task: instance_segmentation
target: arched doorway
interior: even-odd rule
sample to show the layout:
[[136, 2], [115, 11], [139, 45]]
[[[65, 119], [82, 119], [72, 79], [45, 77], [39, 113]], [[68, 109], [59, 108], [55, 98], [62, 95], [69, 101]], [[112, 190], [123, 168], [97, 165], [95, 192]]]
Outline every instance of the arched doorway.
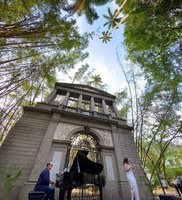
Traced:
[[[66, 159], [65, 166], [66, 171], [69, 171], [78, 152], [79, 151], [88, 151], [87, 158], [92, 161], [97, 163], [101, 163], [101, 158], [102, 154], [101, 152], [100, 143], [98, 139], [92, 135], [84, 132], [78, 132], [71, 137], [71, 143], [68, 147]], [[79, 188], [79, 187], [72, 190], [71, 197], [72, 200], [87, 199], [92, 200], [99, 200], [100, 198], [99, 188], [95, 184], [95, 176], [97, 175], [88, 174], [84, 174], [84, 184], [83, 186]]]

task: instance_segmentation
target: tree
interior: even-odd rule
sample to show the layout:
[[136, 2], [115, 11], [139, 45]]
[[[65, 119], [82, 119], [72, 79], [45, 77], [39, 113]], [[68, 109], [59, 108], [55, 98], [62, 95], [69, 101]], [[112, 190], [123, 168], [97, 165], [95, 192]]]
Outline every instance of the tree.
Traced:
[[[136, 2], [135, 0], [130, 1], [124, 0], [118, 0], [117, 4], [121, 6], [115, 14], [110, 13], [111, 19], [106, 23], [110, 24], [114, 21], [117, 25], [110, 31], [103, 32], [103, 37], [100, 38], [103, 39], [103, 42], [108, 42], [111, 38], [111, 34], [121, 23], [116, 23], [116, 17], [122, 12], [125, 17], [121, 19], [122, 23], [125, 23], [124, 44], [127, 49], [128, 58], [134, 63], [139, 64], [144, 71], [145, 75], [149, 82], [152, 82], [152, 80], [160, 82], [165, 82], [165, 86], [172, 85], [174, 90], [179, 90], [179, 86], [182, 74], [180, 69], [181, 63], [181, 44], [180, 40], [181, 30], [181, 24], [180, 5], [179, 1], [173, 0], [167, 1], [163, 0], [159, 1], [140, 1]], [[164, 89], [168, 90], [169, 86]]]
[[108, 0], [76, 0], [74, 3], [70, 4], [69, 4], [67, 0], [66, 4], [64, 1], [64, 9], [70, 13], [70, 15], [74, 15], [72, 14], [77, 13], [79, 17], [80, 16], [84, 14], [88, 23], [90, 24], [94, 24], [92, 23], [99, 18], [99, 16], [96, 11], [94, 7], [95, 6], [100, 6], [105, 4], [110, 1]]
[[[125, 39], [124, 44], [127, 48], [127, 58], [142, 70], [143, 75], [147, 81], [144, 92], [140, 98], [132, 102], [138, 102], [133, 114], [134, 118], [137, 116], [134, 125], [135, 129], [135, 139], [137, 146], [144, 168], [148, 168], [150, 166], [147, 164], [153, 160], [151, 172], [151, 182], [158, 169], [162, 170], [163, 175], [166, 176], [164, 161], [165, 159], [165, 154], [171, 142], [175, 142], [176, 138], [181, 137], [181, 120], [178, 110], [181, 110], [181, 82], [182, 74], [180, 70], [181, 61], [180, 52], [180, 37], [181, 17], [179, 14], [179, 1], [145, 1], [137, 2], [133, 0], [128, 2], [123, 8], [123, 12], [125, 15], [132, 10], [128, 18], [125, 22]], [[152, 152], [156, 147], [153, 146], [153, 142], [158, 144], [158, 153], [156, 155], [155, 159], [152, 159]], [[118, 1], [119, 4], [124, 1]], [[139, 113], [136, 116], [135, 113]]]
[[165, 165], [166, 171], [167, 180], [172, 180], [174, 176], [181, 176], [182, 172], [181, 165], [182, 161], [182, 157], [181, 153], [182, 149], [182, 146], [178, 144], [171, 143], [171, 144], [167, 150], [165, 155], [166, 159]]
[[117, 11], [116, 9], [114, 13], [111, 12], [110, 8], [108, 8], [108, 16], [104, 15], [102, 16], [108, 20], [104, 25], [105, 26], [109, 25], [108, 26], [108, 29], [113, 28], [118, 24], [116, 23], [120, 23], [118, 22], [122, 19], [120, 18], [115, 17], [115, 16], [117, 12]]
[[[137, 2], [133, 0], [128, 2], [123, 9], [123, 11], [126, 15], [131, 9], [135, 8], [125, 23], [124, 42], [127, 48], [128, 56], [133, 63], [139, 63], [145, 72], [148, 79], [154, 79], [161, 82], [166, 81], [172, 81], [178, 77], [179, 77], [180, 71], [181, 59], [180, 55], [181, 49], [180, 45], [181, 23], [180, 6], [179, 1], [173, 0], [167, 1], [163, 0], [159, 1], [143, 1]], [[122, 1], [118, 1], [119, 4]]]
[[81, 36], [78, 31], [75, 20], [65, 18], [61, 11], [61, 4], [59, 1], [55, 2], [49, 1], [37, 1], [25, 2], [21, 0], [15, 1], [16, 0], [9, 2], [5, 1], [1, 3], [2, 13], [1, 11], [0, 34], [0, 54], [1, 58], [0, 65], [1, 65], [0, 72], [1, 77], [0, 86], [1, 110], [0, 133], [6, 135], [15, 122], [18, 120], [21, 115], [23, 105], [33, 106], [38, 98], [44, 98], [47, 94], [44, 89], [48, 90], [53, 87], [56, 78], [56, 72], [59, 70], [66, 72], [68, 69], [73, 68], [75, 64], [84, 59], [89, 55], [82, 50], [87, 47], [88, 41], [88, 35]]
[[88, 71], [89, 69], [89, 65], [88, 64], [84, 64], [86, 65], [83, 65], [75, 72], [72, 83], [75, 83], [73, 82], [77, 81], [81, 82], [81, 78], [82, 80], [84, 76]]
[[[156, 172], [161, 171], [165, 178], [167, 178], [167, 170], [166, 166], [167, 152], [171, 145], [171, 142], [175, 144], [178, 138], [182, 137], [182, 127], [180, 114], [177, 110], [181, 110], [181, 104], [177, 97], [176, 91], [166, 91], [162, 84], [163, 83], [155, 82], [153, 80], [153, 86], [146, 81], [142, 91], [139, 85], [140, 81], [145, 74], [144, 70], [141, 70], [139, 65], [133, 64], [132, 63], [123, 65], [119, 60], [119, 62], [125, 77], [127, 81], [128, 87], [127, 95], [124, 95], [124, 93], [119, 94], [117, 100], [121, 105], [121, 110], [124, 106], [124, 103], [127, 103], [128, 107], [127, 114], [133, 120], [132, 125], [134, 128], [133, 132], [134, 134], [134, 139], [136, 143], [137, 149], [141, 159], [143, 168], [151, 174], [150, 180], [150, 184], [154, 184], [157, 179]], [[119, 56], [118, 54], [118, 59], [122, 59]]]
[[73, 77], [69, 77], [72, 81], [72, 83], [76, 82], [80, 84], [89, 85], [91, 85], [98, 88], [99, 89], [105, 91], [107, 91], [107, 84], [102, 84], [102, 80], [100, 76], [101, 75], [94, 75], [94, 73], [95, 69], [91, 68], [90, 67], [88, 64], [84, 64], [86, 65], [83, 65], [79, 68], [78, 69], [75, 73]]
[[119, 108], [120, 117], [127, 120], [128, 121], [129, 121], [128, 119], [128, 115], [130, 107], [130, 103], [129, 98], [127, 92], [127, 91], [125, 88], [124, 90], [115, 92], [116, 99], [116, 103]]
[[120, 25], [124, 23], [129, 16], [132, 11], [131, 9], [130, 12], [125, 15], [121, 17], [118, 17], [121, 13], [123, 9], [123, 8], [128, 1], [129, 0], [124, 0], [117, 11], [117, 8], [113, 14], [112, 13], [110, 9], [109, 7], [108, 9], [108, 16], [104, 15], [102, 16], [108, 20], [104, 25], [104, 26], [108, 25], [108, 29], [113, 28], [109, 31], [103, 31], [102, 33], [102, 37], [99, 38], [102, 39], [104, 43], [105, 43], [109, 42], [112, 38], [111, 35], [113, 31], [117, 29]]
[[100, 87], [102, 83], [102, 79], [101, 79], [100, 75], [95, 75], [97, 74], [93, 75], [90, 77], [90, 82], [89, 80], [90, 85], [94, 86], [95, 87]]

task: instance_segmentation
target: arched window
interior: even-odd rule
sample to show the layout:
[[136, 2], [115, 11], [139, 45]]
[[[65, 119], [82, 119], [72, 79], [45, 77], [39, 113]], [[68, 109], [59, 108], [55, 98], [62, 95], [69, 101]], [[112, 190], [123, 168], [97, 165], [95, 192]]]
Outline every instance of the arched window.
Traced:
[[[71, 143], [68, 148], [65, 165], [65, 168], [68, 172], [72, 166], [74, 160], [79, 150], [86, 151], [88, 151], [87, 158], [94, 162], [100, 163], [101, 159], [101, 150], [99, 140], [95, 137], [94, 137], [90, 134], [82, 132], [79, 132], [71, 137]], [[71, 198], [72, 200], [85, 199], [96, 199], [96, 200], [100, 199], [99, 187], [94, 184], [94, 180], [96, 180], [97, 175], [88, 174], [84, 174], [84, 184], [80, 187], [74, 188], [71, 193]]]
[[101, 156], [99, 140], [98, 140], [91, 135], [86, 133], [77, 133], [71, 137], [71, 143], [68, 148], [66, 161], [65, 164], [65, 169], [66, 167], [69, 172], [69, 170], [72, 165], [74, 158], [75, 158], [78, 151], [79, 150], [85, 150], [89, 152], [87, 156], [89, 159], [95, 162], [100, 163], [101, 159], [100, 156]]

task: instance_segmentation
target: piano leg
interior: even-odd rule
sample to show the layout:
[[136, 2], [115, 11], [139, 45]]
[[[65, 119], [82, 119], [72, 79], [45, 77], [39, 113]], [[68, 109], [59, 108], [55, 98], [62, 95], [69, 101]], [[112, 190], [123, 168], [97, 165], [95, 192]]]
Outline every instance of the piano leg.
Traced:
[[82, 193], [81, 200], [83, 200], [83, 186], [82, 189]]
[[65, 189], [60, 187], [59, 198], [59, 200], [64, 200], [65, 193]]
[[68, 189], [67, 192], [67, 200], [71, 200], [71, 193], [72, 189]]
[[100, 200], [103, 200], [102, 189], [102, 187], [99, 187], [100, 196]]

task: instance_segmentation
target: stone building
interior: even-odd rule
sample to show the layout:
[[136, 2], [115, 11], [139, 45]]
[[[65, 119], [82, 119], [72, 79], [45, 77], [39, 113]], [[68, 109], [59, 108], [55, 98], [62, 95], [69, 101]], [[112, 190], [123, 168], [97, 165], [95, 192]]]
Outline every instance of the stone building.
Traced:
[[132, 128], [127, 125], [126, 120], [120, 118], [115, 102], [115, 96], [90, 86], [76, 84], [56, 83], [54, 91], [50, 95], [44, 102], [37, 103], [36, 107], [24, 107], [24, 114], [11, 131], [0, 149], [0, 173], [1, 191], [3, 188], [3, 184], [9, 178], [13, 179], [20, 170], [20, 173], [15, 182], [11, 191], [8, 195], [10, 200], [26, 200], [28, 192], [32, 190], [40, 172], [44, 169], [47, 162], [52, 160], [54, 164], [51, 174], [53, 179], [56, 173], [61, 173], [64, 169], [69, 167], [69, 161], [74, 154], [70, 152], [77, 148], [78, 144], [87, 148], [90, 152], [90, 159], [103, 164], [104, 168], [102, 172], [106, 180], [106, 184], [103, 189], [103, 199], [107, 200], [130, 197], [130, 191], [122, 163], [124, 157], [128, 157], [134, 161], [136, 165], [135, 175], [138, 183], [140, 196], [146, 199], [152, 197], [148, 182], [140, 165], [140, 161], [136, 149], [132, 133]]

